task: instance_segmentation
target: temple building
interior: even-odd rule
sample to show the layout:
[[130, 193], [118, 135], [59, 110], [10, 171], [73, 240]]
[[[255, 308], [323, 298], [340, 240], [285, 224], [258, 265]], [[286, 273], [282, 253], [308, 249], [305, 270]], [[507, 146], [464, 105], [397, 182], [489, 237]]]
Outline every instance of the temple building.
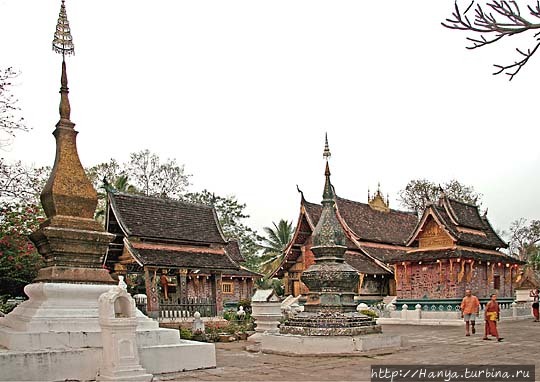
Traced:
[[[336, 218], [345, 233], [346, 243], [345, 261], [359, 272], [358, 299], [365, 302], [381, 300], [387, 296], [397, 296], [397, 305], [432, 303], [455, 307], [455, 303], [463, 297], [466, 289], [471, 289], [479, 298], [487, 299], [491, 293], [497, 293], [500, 299], [511, 299], [514, 295], [516, 281], [522, 262], [501, 252], [507, 245], [497, 234], [489, 223], [486, 214], [481, 214], [477, 206], [453, 200], [442, 193], [439, 202], [428, 204], [420, 220], [415, 213], [396, 210], [389, 207], [389, 197], [384, 198], [379, 186], [373, 197], [368, 190], [368, 202], [363, 203], [343, 198], [334, 193]], [[308, 295], [309, 289], [301, 282], [301, 274], [314, 263], [313, 244], [313, 233], [322, 213], [322, 205], [306, 201], [301, 190], [300, 212], [292, 239], [284, 251], [281, 262], [270, 276], [283, 279], [285, 294]], [[329, 155], [328, 144], [326, 140], [325, 155]]]
[[237, 241], [228, 241], [224, 238], [214, 208], [206, 205], [174, 200], [116, 192], [108, 192], [108, 203], [106, 221], [107, 231], [116, 235], [116, 239], [110, 244], [106, 262], [106, 266], [117, 274], [125, 275], [128, 283], [133, 288], [140, 287], [147, 297], [146, 313], [151, 317], [170, 318], [190, 316], [197, 310], [204, 316], [214, 316], [221, 313], [224, 305], [238, 302], [251, 296], [254, 282], [260, 275], [250, 271], [240, 264], [244, 261]]
[[394, 274], [396, 282], [397, 300], [400, 304], [407, 303], [408, 305], [420, 302], [426, 305], [426, 300], [434, 304], [447, 304], [453, 300], [461, 300], [466, 289], [470, 289], [481, 299], [488, 299], [491, 293], [497, 293], [499, 300], [514, 299], [514, 284], [520, 271], [519, 266], [522, 262], [499, 251], [508, 246], [497, 234], [489, 223], [486, 214], [481, 214], [477, 206], [454, 200], [442, 193], [438, 202], [427, 206], [420, 220], [407, 241], [408, 250], [404, 255], [389, 260], [394, 266]]

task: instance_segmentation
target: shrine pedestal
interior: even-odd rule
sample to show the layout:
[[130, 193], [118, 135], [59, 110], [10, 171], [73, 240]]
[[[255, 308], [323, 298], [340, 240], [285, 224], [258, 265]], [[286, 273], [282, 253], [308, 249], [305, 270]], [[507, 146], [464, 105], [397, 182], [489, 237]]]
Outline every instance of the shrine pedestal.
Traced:
[[[98, 299], [100, 295], [111, 290], [111, 285], [97, 284], [35, 283], [24, 287], [29, 299], [0, 320], [0, 379], [5, 381], [20, 380], [40, 381], [47, 380], [92, 380], [96, 378], [103, 353], [102, 337], [98, 311]], [[215, 345], [184, 340], [180, 339], [178, 330], [159, 328], [158, 323], [137, 311], [137, 319], [136, 336], [141, 365], [150, 373], [155, 374], [171, 373], [216, 366]]]
[[265, 333], [260, 337], [261, 345], [260, 349], [264, 353], [269, 353], [294, 356], [300, 355], [304, 356], [313, 355], [338, 356], [351, 356], [369, 354], [380, 352], [397, 351], [403, 346], [403, 341], [401, 336], [394, 335], [372, 334], [353, 336], [320, 336], [298, 335], [272, 333]]

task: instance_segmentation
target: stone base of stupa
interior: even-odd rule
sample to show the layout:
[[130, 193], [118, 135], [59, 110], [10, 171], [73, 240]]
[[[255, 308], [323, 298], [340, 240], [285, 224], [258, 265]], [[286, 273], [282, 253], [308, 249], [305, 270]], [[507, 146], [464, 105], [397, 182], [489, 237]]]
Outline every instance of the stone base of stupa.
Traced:
[[259, 338], [261, 352], [289, 355], [320, 355], [335, 356], [358, 355], [382, 351], [397, 350], [403, 345], [401, 336], [389, 335], [382, 334], [382, 329], [371, 317], [355, 312], [322, 311], [318, 312], [302, 312], [287, 320], [284, 324], [280, 325], [279, 333], [265, 333]]
[[260, 341], [260, 350], [264, 353], [268, 353], [293, 356], [313, 356], [317, 355], [332, 356], [350, 356], [382, 353], [399, 350], [403, 345], [402, 337], [396, 335], [370, 334], [354, 336], [313, 336], [282, 334], [272, 334], [268, 333], [261, 336]]
[[[98, 318], [98, 297], [110, 289], [111, 285], [52, 283], [34, 283], [25, 287], [25, 291], [29, 298], [6, 316], [0, 319], [0, 381], [29, 381], [94, 380], [98, 374], [102, 356], [102, 334]], [[216, 367], [215, 348], [213, 344], [202, 343], [180, 339], [178, 330], [159, 328], [158, 323], [137, 311], [137, 343], [141, 365], [150, 373], [156, 375], [205, 368]]]

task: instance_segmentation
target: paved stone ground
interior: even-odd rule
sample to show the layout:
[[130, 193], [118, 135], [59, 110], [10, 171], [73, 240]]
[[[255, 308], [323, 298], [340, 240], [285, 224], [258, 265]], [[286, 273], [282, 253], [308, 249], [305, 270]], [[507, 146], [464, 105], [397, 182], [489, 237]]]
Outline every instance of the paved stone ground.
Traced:
[[540, 323], [536, 323], [531, 320], [524, 321], [504, 321], [499, 324], [500, 332], [505, 341], [499, 343], [495, 341], [482, 341], [483, 326], [479, 326], [476, 336], [465, 337], [463, 327], [383, 325], [383, 333], [405, 335], [408, 340], [408, 347], [395, 353], [375, 356], [333, 357], [294, 357], [248, 352], [244, 350], [246, 341], [217, 344], [217, 368], [187, 372], [177, 375], [175, 380], [188, 381], [362, 381], [370, 381], [370, 366], [374, 364], [472, 364], [480, 365], [491, 364], [535, 364], [538, 375], [540, 372]]

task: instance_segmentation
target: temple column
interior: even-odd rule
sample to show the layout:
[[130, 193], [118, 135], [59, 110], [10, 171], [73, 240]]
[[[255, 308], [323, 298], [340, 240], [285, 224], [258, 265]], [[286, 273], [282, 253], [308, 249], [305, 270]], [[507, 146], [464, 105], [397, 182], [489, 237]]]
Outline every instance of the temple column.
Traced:
[[144, 272], [145, 286], [147, 298], [147, 315], [152, 318], [157, 319], [159, 315], [159, 301], [158, 290], [156, 285], [157, 269], [144, 267]]
[[179, 290], [180, 288], [178, 295], [179, 295], [180, 303], [187, 303], [188, 299], [187, 278], [187, 276], [188, 270], [184, 268], [178, 270], [179, 276]]
[[289, 274], [288, 272], [284, 272], [283, 284], [284, 288], [284, 294], [287, 295], [291, 294], [291, 288], [289, 284]]
[[216, 311], [217, 315], [221, 315], [223, 312], [223, 306], [222, 285], [222, 277], [221, 273], [215, 273], [214, 276], [213, 293], [215, 300], [216, 307]]

